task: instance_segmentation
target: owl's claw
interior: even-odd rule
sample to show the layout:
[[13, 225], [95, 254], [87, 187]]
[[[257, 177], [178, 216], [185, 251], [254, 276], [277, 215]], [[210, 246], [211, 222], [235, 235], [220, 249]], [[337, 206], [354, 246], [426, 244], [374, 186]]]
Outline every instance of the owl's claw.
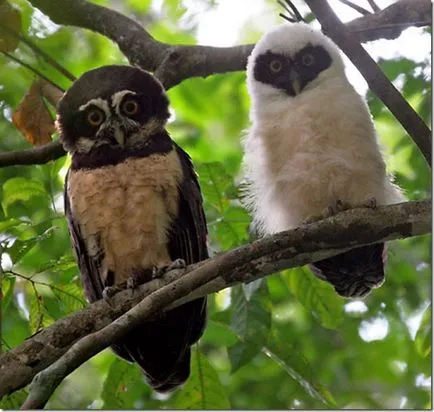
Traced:
[[115, 285], [113, 286], [108, 286], [104, 288], [102, 292], [102, 296], [104, 300], [109, 306], [113, 306], [112, 303], [112, 297], [117, 293], [125, 289], [119, 285]]
[[172, 270], [177, 269], [184, 269], [186, 266], [186, 262], [182, 259], [176, 259], [168, 265], [164, 266], [154, 266], [151, 268], [137, 270], [133, 272], [131, 276], [127, 279], [126, 284], [126, 288], [130, 290], [132, 294], [138, 286], [151, 281], [154, 279], [162, 277], [166, 273]]
[[126, 287], [132, 291], [142, 284], [146, 283], [152, 280], [153, 278], [153, 268], [151, 269], [147, 268], [149, 269], [143, 269], [134, 271], [131, 276], [127, 279], [126, 283]]
[[153, 278], [158, 278], [162, 276], [166, 273], [172, 270], [179, 269], [185, 269], [187, 265], [186, 266], [186, 262], [182, 259], [178, 258], [173, 261], [168, 265], [167, 266], [155, 267], [153, 269]]
[[325, 208], [319, 215], [315, 215], [311, 216], [304, 220], [303, 220], [302, 224], [307, 224], [315, 222], [335, 215], [343, 211], [353, 208], [367, 208], [376, 209], [377, 205], [376, 197], [372, 197], [360, 204], [351, 205], [350, 203], [346, 201], [341, 199], [336, 199], [335, 203]]

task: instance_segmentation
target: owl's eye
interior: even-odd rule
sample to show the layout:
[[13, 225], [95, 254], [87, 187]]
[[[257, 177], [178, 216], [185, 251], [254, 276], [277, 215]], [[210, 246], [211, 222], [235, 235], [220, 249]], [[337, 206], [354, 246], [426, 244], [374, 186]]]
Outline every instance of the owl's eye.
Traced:
[[283, 66], [282, 67], [282, 62], [279, 60], [275, 59], [270, 62], [269, 67], [272, 73], [277, 73], [281, 71]]
[[130, 99], [128, 99], [124, 101], [121, 106], [121, 110], [127, 115], [130, 116], [134, 115], [138, 112], [139, 108], [139, 107], [138, 103], [134, 100]]
[[307, 67], [308, 67], [312, 66], [315, 62], [315, 57], [314, 55], [310, 53], [307, 53], [302, 56], [302, 64]]
[[87, 114], [87, 120], [90, 125], [94, 127], [98, 126], [104, 121], [105, 117], [104, 113], [101, 110], [97, 109], [91, 109]]

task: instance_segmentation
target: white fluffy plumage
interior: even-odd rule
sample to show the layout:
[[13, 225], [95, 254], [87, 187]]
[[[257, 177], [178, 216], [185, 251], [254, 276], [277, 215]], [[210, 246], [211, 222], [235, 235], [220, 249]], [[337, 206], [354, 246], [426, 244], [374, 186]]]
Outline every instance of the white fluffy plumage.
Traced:
[[[247, 71], [247, 83], [251, 101], [250, 118], [252, 125], [243, 143], [245, 152], [243, 161], [248, 185], [245, 201], [246, 205], [253, 215], [255, 228], [262, 234], [269, 234], [295, 227], [311, 216], [317, 216], [339, 199], [357, 207], [374, 197], [378, 205], [398, 203], [404, 200], [402, 193], [390, 180], [377, 140], [375, 128], [366, 103], [347, 80], [343, 61], [337, 46], [326, 36], [303, 23], [286, 23], [265, 34], [256, 45], [248, 60]], [[301, 92], [293, 96], [274, 86], [257, 80], [254, 75], [258, 56], [271, 52], [292, 58], [308, 44], [322, 47], [330, 56], [331, 64], [303, 88]]]

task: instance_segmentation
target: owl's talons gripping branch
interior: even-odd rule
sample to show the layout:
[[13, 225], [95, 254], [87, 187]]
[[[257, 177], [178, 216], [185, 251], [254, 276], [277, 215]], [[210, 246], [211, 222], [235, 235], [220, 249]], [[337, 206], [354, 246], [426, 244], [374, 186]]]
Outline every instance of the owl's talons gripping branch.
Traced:
[[102, 293], [103, 299], [112, 307], [112, 297], [117, 293], [126, 289], [131, 291], [132, 295], [139, 286], [156, 279], [163, 277], [167, 273], [176, 270], [185, 271], [187, 267], [185, 260], [179, 258], [176, 259], [168, 265], [162, 266], [155, 266], [151, 268], [135, 270], [127, 280], [128, 281], [115, 285], [105, 287]]

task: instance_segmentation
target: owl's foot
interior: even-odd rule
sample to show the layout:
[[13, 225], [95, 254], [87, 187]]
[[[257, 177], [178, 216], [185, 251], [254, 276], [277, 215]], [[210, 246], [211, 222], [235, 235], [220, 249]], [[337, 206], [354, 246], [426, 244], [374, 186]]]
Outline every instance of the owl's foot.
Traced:
[[307, 224], [327, 218], [335, 215], [343, 211], [354, 208], [370, 208], [375, 209], [377, 206], [377, 202], [375, 197], [371, 197], [364, 202], [360, 204], [355, 204], [353, 205], [346, 201], [341, 199], [337, 199], [334, 204], [327, 207], [318, 215], [314, 215], [309, 217], [302, 222], [303, 224]]
[[177, 269], [185, 269], [186, 265], [185, 261], [182, 259], [176, 259], [168, 265], [159, 267], [155, 266], [151, 268], [137, 270], [133, 272], [131, 276], [127, 279], [126, 286], [129, 289], [133, 290], [137, 288], [137, 287], [154, 279], [161, 277], [166, 273], [172, 270]]
[[132, 291], [142, 284], [146, 283], [150, 281], [154, 278], [154, 268], [149, 268], [145, 269], [135, 270], [127, 280], [126, 283], [126, 287]]
[[178, 258], [171, 262], [169, 265], [165, 266], [158, 267], [154, 267], [153, 276], [153, 278], [157, 278], [162, 276], [166, 273], [172, 270], [179, 269], [185, 269], [187, 265], [186, 266], [186, 262], [182, 259]]
[[112, 303], [112, 297], [117, 293], [125, 289], [124, 288], [122, 285], [115, 285], [113, 286], [108, 286], [104, 288], [102, 292], [102, 296], [104, 300], [109, 306], [113, 306]]

